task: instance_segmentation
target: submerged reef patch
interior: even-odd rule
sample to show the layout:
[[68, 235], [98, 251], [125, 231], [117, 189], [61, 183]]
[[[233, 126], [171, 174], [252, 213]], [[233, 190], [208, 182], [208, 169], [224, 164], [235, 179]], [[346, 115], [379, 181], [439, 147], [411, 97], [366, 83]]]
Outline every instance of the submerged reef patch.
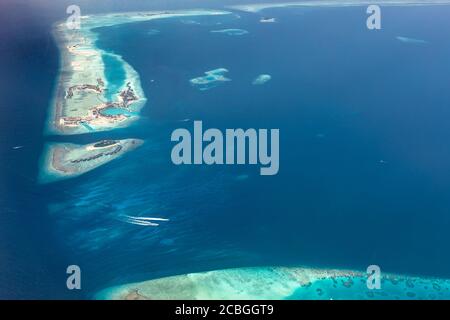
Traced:
[[250, 33], [246, 30], [240, 29], [223, 29], [219, 30], [212, 30], [209, 32], [214, 33], [219, 33], [228, 35], [233, 36], [239, 36], [244, 35]]
[[420, 39], [410, 38], [401, 36], [397, 36], [396, 39], [404, 43], [413, 44], [427, 44], [428, 42], [424, 40]]
[[151, 36], [155, 35], [160, 34], [160, 30], [156, 29], [151, 29], [147, 31], [147, 35]]
[[269, 81], [271, 80], [271, 76], [267, 74], [261, 74], [253, 80], [252, 84], [255, 85], [260, 85], [264, 84]]
[[194, 78], [190, 80], [191, 85], [192, 85], [197, 88], [201, 91], [209, 90], [210, 89], [216, 87], [222, 83], [225, 82], [231, 81], [231, 79], [225, 77], [224, 74], [228, 73], [229, 71], [227, 69], [223, 68], [220, 68], [216, 69], [205, 72], [205, 76], [202, 76]]

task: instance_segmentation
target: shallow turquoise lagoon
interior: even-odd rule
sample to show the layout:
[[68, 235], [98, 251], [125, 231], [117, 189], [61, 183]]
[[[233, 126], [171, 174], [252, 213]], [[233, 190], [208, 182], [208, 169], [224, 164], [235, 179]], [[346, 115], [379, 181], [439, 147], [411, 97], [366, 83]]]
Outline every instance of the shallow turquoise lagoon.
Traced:
[[107, 82], [107, 90], [105, 94], [105, 98], [109, 101], [113, 101], [115, 96], [119, 91], [124, 84], [126, 77], [125, 71], [123, 67], [123, 63], [114, 55], [106, 53], [101, 56], [105, 65], [105, 75]]

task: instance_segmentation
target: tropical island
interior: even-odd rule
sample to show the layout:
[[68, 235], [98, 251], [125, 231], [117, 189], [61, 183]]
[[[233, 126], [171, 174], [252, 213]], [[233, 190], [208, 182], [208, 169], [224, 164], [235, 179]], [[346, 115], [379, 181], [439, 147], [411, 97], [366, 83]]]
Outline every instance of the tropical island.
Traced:
[[173, 276], [119, 286], [106, 289], [97, 294], [96, 299], [145, 300], [149, 299], [160, 300], [200, 300], [204, 299], [223, 300], [296, 300], [321, 299], [325, 300], [336, 299], [390, 299], [394, 300], [409, 299], [448, 299], [450, 295], [450, 280], [388, 274], [381, 274], [380, 288], [369, 289], [367, 285], [368, 276], [365, 272], [348, 270], [308, 268], [302, 267], [256, 267], [254, 268], [241, 268], [218, 270]]
[[94, 143], [86, 145], [80, 145], [65, 143], [58, 143], [50, 144], [47, 148], [44, 158], [45, 163], [43, 172], [41, 175], [41, 182], [49, 182], [61, 179], [74, 177], [87, 172], [120, 157], [126, 153], [142, 145], [143, 141], [138, 139], [125, 139], [123, 140], [104, 140]]
[[[60, 51], [60, 70], [54, 98], [52, 102], [48, 130], [54, 134], [76, 134], [109, 130], [120, 127], [125, 127], [139, 118], [139, 112], [146, 102], [146, 98], [142, 89], [138, 73], [119, 55], [110, 52], [106, 52], [96, 46], [98, 35], [95, 31], [96, 28], [149, 20], [174, 17], [229, 14], [225, 11], [201, 10], [189, 10], [191, 11], [136, 12], [103, 14], [81, 17], [80, 29], [70, 29], [65, 21], [55, 24], [53, 33]], [[123, 70], [124, 79], [120, 84], [107, 82], [107, 71], [106, 59], [114, 59]]]

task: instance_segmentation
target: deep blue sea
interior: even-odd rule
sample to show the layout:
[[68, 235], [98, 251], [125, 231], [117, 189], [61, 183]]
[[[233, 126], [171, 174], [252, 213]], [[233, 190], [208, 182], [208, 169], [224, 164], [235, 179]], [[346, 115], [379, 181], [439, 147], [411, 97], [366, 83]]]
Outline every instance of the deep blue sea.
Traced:
[[[378, 264], [384, 272], [450, 277], [449, 233], [450, 219], [450, 125], [450, 44], [448, 40], [450, 7], [383, 8], [383, 30], [370, 32], [366, 27], [365, 7], [358, 8], [272, 9], [256, 14], [237, 12], [231, 16], [174, 18], [98, 29], [100, 49], [121, 55], [139, 74], [148, 101], [141, 114], [141, 120], [131, 127], [108, 132], [67, 137], [43, 136], [45, 119], [58, 67], [57, 50], [43, 30], [41, 35], [49, 46], [42, 50], [42, 38], [35, 39], [41, 46], [25, 65], [17, 65], [15, 71], [36, 68], [33, 78], [23, 78], [12, 87], [27, 82], [31, 91], [20, 101], [10, 101], [6, 107], [13, 120], [1, 125], [9, 138], [3, 140], [1, 174], [8, 183], [0, 184], [2, 193], [1, 268], [14, 275], [16, 270], [35, 270], [26, 263], [38, 263], [40, 276], [19, 279], [9, 276], [2, 280], [6, 285], [0, 295], [14, 297], [26, 292], [31, 295], [91, 298], [95, 292], [108, 286], [177, 274], [233, 267], [272, 265], [351, 268], [364, 270], [369, 264]], [[280, 170], [277, 176], [259, 176], [259, 166], [174, 166], [171, 161], [171, 132], [180, 126], [192, 130], [192, 120], [202, 120], [204, 128], [280, 128]], [[143, 138], [146, 144], [122, 158], [77, 178], [42, 186], [36, 183], [40, 154], [45, 141], [88, 143], [105, 138], [130, 138]], [[231, 81], [206, 91], [198, 91], [188, 81], [216, 68], [226, 68]], [[83, 290], [79, 294], [65, 290], [65, 268], [69, 263], [81, 266]], [[145, 227], [126, 223], [120, 218], [124, 215], [158, 216], [171, 219], [157, 227]], [[239, 37], [209, 31], [228, 28], [244, 29], [250, 32]], [[273, 79], [261, 86], [251, 85], [258, 74], [270, 74]], [[424, 44], [400, 42], [397, 36], [426, 40]], [[119, 63], [106, 64], [118, 70], [107, 76], [122, 78]], [[261, 16], [276, 17], [277, 23], [259, 23]], [[24, 145], [23, 149], [11, 150], [15, 145]]]

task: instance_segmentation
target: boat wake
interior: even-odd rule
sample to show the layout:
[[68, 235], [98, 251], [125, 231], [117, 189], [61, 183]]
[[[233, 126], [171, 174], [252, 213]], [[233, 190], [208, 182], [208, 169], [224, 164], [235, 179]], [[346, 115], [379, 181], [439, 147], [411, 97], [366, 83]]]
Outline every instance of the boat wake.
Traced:
[[165, 218], [147, 217], [140, 217], [124, 215], [120, 220], [132, 224], [144, 226], [159, 226], [159, 223], [152, 222], [155, 221], [168, 221], [170, 220]]

